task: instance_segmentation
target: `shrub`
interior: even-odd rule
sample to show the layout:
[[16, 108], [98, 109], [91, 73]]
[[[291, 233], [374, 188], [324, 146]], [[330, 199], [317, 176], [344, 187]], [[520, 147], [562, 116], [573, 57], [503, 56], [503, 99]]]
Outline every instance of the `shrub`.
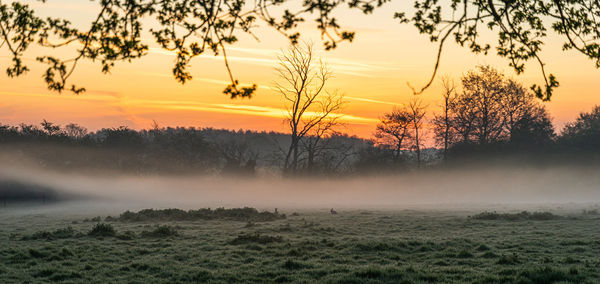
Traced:
[[472, 258], [473, 256], [474, 255], [470, 252], [466, 250], [462, 250], [455, 256], [458, 258]]
[[48, 256], [48, 253], [36, 250], [37, 249], [29, 248], [28, 251], [29, 255], [34, 258], [44, 258]]
[[289, 259], [283, 263], [282, 267], [286, 269], [292, 270], [296, 270], [308, 267], [308, 265]]
[[497, 262], [497, 264], [508, 265], [512, 265], [520, 263], [520, 262], [517, 255], [515, 254], [511, 254], [513, 255], [502, 255]]
[[24, 240], [48, 240], [61, 239], [70, 238], [74, 236], [76, 234], [72, 227], [68, 227], [66, 228], [58, 229], [54, 231], [48, 232], [50, 231], [40, 231], [35, 233], [31, 235], [25, 236], [21, 239]]
[[170, 226], [166, 225], [162, 226], [157, 226], [154, 230], [150, 231], [143, 231], [141, 234], [142, 237], [157, 238], [162, 238], [166, 237], [177, 236], [179, 235], [178, 231], [174, 228]]
[[483, 244], [479, 245], [476, 249], [476, 250], [481, 251], [487, 251], [491, 249], [487, 246], [488, 245]]
[[117, 219], [120, 221], [130, 222], [153, 221], [184, 221], [207, 220], [219, 220], [263, 222], [284, 219], [286, 218], [285, 214], [281, 214], [264, 211], [260, 212], [254, 208], [246, 207], [242, 208], [230, 208], [232, 209], [218, 208], [214, 210], [209, 208], [185, 211], [180, 209], [163, 209], [159, 210], [151, 209], [146, 209], [136, 212], [127, 211], [121, 214]]
[[127, 231], [122, 234], [118, 234], [117, 237], [118, 239], [123, 240], [132, 240], [136, 238], [136, 234], [132, 231]]
[[504, 213], [490, 212], [486, 211], [481, 213], [480, 213], [470, 217], [470, 218], [478, 220], [505, 220], [509, 221], [532, 220], [536, 220], [540, 221], [562, 219], [562, 217], [554, 214], [550, 212], [535, 212], [531, 213], [527, 211], [523, 211], [519, 213]]
[[284, 239], [280, 236], [275, 236], [261, 235], [258, 233], [254, 233], [256, 234], [241, 234], [231, 241], [230, 240], [230, 244], [235, 245], [254, 243], [262, 244], [266, 244], [276, 242], [282, 242], [283, 240]]
[[116, 231], [112, 225], [103, 223], [97, 223], [88, 233], [89, 236], [104, 237], [111, 237], [116, 235]]
[[572, 269], [568, 272], [550, 267], [543, 267], [524, 271], [520, 273], [519, 277], [516, 282], [521, 283], [555, 283], [559, 282], [572, 283], [581, 283], [582, 277], [578, 275], [578, 271]]

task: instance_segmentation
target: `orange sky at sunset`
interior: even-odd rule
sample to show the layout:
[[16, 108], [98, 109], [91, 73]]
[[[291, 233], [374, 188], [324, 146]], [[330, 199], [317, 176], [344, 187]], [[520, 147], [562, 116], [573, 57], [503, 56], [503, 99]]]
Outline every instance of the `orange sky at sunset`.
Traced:
[[[150, 48], [148, 55], [131, 63], [118, 63], [110, 75], [103, 75], [98, 64], [87, 62], [79, 66], [71, 82], [86, 87], [88, 92], [78, 96], [68, 93], [58, 94], [47, 91], [41, 77], [43, 67], [34, 61], [35, 54], [27, 54], [31, 70], [27, 76], [15, 79], [0, 75], [0, 122], [4, 124], [37, 123], [44, 119], [61, 124], [76, 122], [93, 130], [124, 125], [134, 128], [149, 128], [154, 120], [161, 126], [186, 126], [285, 131], [283, 101], [271, 88], [277, 79], [275, 70], [278, 52], [287, 45], [287, 39], [269, 28], [256, 29], [261, 43], [248, 36], [242, 36], [239, 43], [229, 49], [228, 54], [233, 72], [242, 83], [257, 83], [260, 89], [254, 98], [232, 100], [221, 93], [228, 81], [222, 58], [206, 54], [192, 61], [192, 81], [181, 86], [170, 76], [174, 55], [155, 47]], [[378, 118], [396, 104], [407, 102], [411, 92], [406, 83], [420, 87], [429, 77], [433, 67], [436, 46], [418, 34], [412, 26], [397, 24], [392, 15], [406, 5], [392, 3], [377, 10], [374, 15], [364, 15], [358, 11], [342, 10], [337, 12], [342, 27], [358, 32], [354, 42], [341, 44], [335, 51], [321, 52], [320, 36], [310, 21], [303, 28], [305, 39], [314, 41], [322, 57], [330, 66], [335, 75], [328, 88], [345, 94], [348, 103], [343, 112], [346, 125], [341, 131], [367, 138], [371, 136]], [[594, 63], [575, 52], [562, 52], [560, 40], [551, 36], [542, 55], [549, 71], [557, 76], [561, 84], [548, 106], [554, 122], [559, 128], [566, 122], [572, 120], [582, 111], [589, 111], [593, 105], [600, 104], [600, 71], [594, 68]], [[531, 62], [525, 74], [516, 77], [508, 66], [508, 62], [493, 55], [477, 56], [451, 42], [444, 53], [439, 74], [452, 76], [457, 82], [462, 74], [480, 64], [490, 64], [528, 86], [542, 81], [538, 66]], [[87, 1], [49, 1], [49, 7], [42, 12], [55, 16], [65, 15], [77, 23], [87, 23], [96, 11], [96, 3]], [[436, 83], [421, 96], [430, 107], [430, 113], [437, 112], [440, 101], [440, 82]], [[8, 66], [8, 51], [0, 48], [0, 66]], [[43, 5], [33, 1], [29, 1], [34, 6]], [[58, 55], [68, 53], [57, 50]]]

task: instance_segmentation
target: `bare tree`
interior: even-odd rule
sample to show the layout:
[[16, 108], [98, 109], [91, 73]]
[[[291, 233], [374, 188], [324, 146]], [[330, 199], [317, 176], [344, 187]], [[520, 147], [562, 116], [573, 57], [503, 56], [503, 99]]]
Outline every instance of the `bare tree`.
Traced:
[[412, 128], [413, 148], [416, 154], [417, 158], [417, 167], [421, 168], [421, 141], [420, 137], [424, 119], [426, 114], [426, 110], [427, 106], [423, 104], [422, 100], [420, 99], [418, 95], [414, 95], [410, 102], [408, 106], [410, 117], [410, 127]]
[[332, 135], [337, 134], [335, 128], [343, 124], [339, 121], [340, 116], [331, 116], [317, 124], [313, 128], [302, 144], [302, 148], [306, 153], [306, 170], [309, 172], [314, 172], [316, 167], [315, 163], [319, 155], [321, 155], [323, 151], [327, 150], [328, 146], [327, 143], [324, 143], [324, 139]]
[[402, 108], [395, 107], [392, 112], [384, 114], [377, 126], [375, 136], [378, 140], [378, 144], [392, 148], [393, 152], [393, 159], [394, 163], [398, 162], [404, 146], [405, 139], [408, 139], [412, 136], [409, 130], [411, 123], [411, 115], [410, 110], [405, 107], [400, 107]]
[[60, 126], [48, 121], [44, 119], [41, 125], [46, 134], [50, 136], [57, 135], [61, 132], [61, 128]]
[[70, 123], [65, 126], [64, 129], [65, 134], [70, 137], [76, 139], [80, 139], [87, 135], [88, 134], [88, 130], [86, 128], [74, 123]]
[[454, 140], [455, 135], [452, 126], [452, 106], [456, 97], [455, 84], [449, 77], [442, 77], [442, 83], [443, 91], [442, 95], [443, 99], [442, 110], [441, 114], [435, 116], [432, 122], [435, 135], [436, 143], [443, 147], [443, 158], [446, 162], [448, 149], [450, 145]]
[[231, 140], [218, 141], [215, 148], [218, 150], [225, 161], [223, 168], [221, 169], [222, 173], [231, 174], [253, 175], [256, 171], [256, 167], [259, 156], [258, 152], [251, 148], [249, 143], [245, 139], [241, 141], [230, 139]]
[[330, 93], [325, 90], [325, 85], [332, 75], [323, 62], [315, 65], [315, 61], [312, 44], [305, 43], [301, 45], [292, 45], [279, 56], [279, 66], [278, 71], [281, 82], [276, 84], [276, 88], [285, 100], [288, 116], [286, 120], [291, 134], [291, 141], [287, 151], [284, 163], [284, 172], [295, 172], [298, 168], [298, 164], [300, 153], [300, 142], [306, 136], [317, 126], [325, 124], [334, 117], [340, 116], [334, 112], [341, 110], [343, 103], [343, 96], [337, 93]]
[[478, 72], [470, 71], [462, 78], [463, 90], [463, 96], [462, 98], [468, 107], [476, 111], [477, 115], [474, 121], [474, 130], [473, 134], [478, 143], [484, 145], [498, 140], [503, 138], [504, 130], [503, 110], [501, 104], [505, 91], [504, 76], [495, 69], [489, 66], [478, 66]]

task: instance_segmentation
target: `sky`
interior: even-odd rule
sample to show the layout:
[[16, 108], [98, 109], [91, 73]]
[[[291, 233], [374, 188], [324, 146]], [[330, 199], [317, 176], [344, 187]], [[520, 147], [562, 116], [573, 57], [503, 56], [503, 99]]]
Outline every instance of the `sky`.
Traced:
[[[170, 74], [175, 56], [152, 43], [147, 56], [129, 63], [117, 63], [111, 74], [102, 74], [98, 63], [82, 61], [70, 82], [87, 88], [87, 92], [80, 95], [68, 93], [58, 94], [47, 90], [42, 78], [43, 66], [33, 60], [39, 51], [34, 49], [25, 56], [31, 70], [27, 75], [16, 79], [0, 76], [0, 123], [14, 125], [24, 122], [37, 124], [44, 119], [63, 125], [74, 121], [92, 130], [108, 127], [126, 126], [136, 129], [150, 128], [155, 120], [161, 126], [185, 126], [261, 130], [286, 132], [284, 102], [273, 86], [278, 80], [276, 70], [277, 56], [288, 44], [287, 38], [262, 24], [254, 31], [260, 40], [242, 34], [238, 43], [228, 49], [228, 57], [235, 76], [242, 83], [256, 83], [260, 87], [252, 99], [231, 99], [221, 92], [229, 82], [222, 57], [206, 54], [194, 59], [190, 70], [195, 79], [183, 85], [176, 82]], [[342, 44], [333, 51], [322, 51], [320, 36], [312, 22], [308, 21], [299, 28], [304, 40], [314, 42], [319, 56], [328, 64], [334, 75], [326, 89], [344, 94], [347, 102], [342, 112], [344, 124], [340, 131], [366, 138], [372, 137], [378, 118], [395, 106], [407, 103], [412, 93], [407, 84], [422, 86], [429, 78], [433, 69], [437, 46], [418, 33], [414, 27], [397, 23], [393, 18], [394, 12], [407, 9], [411, 1], [397, 1], [377, 9], [373, 15], [364, 15], [358, 10], [339, 9], [336, 14], [342, 27], [356, 32], [355, 42]], [[557, 76], [562, 85], [555, 92], [551, 102], [545, 103], [558, 129], [583, 111], [587, 111], [600, 102], [600, 72], [593, 63], [574, 51], [561, 51], [561, 40], [555, 36], [550, 36], [541, 57], [547, 62], [547, 70]], [[507, 61], [494, 55], [474, 55], [450, 41], [446, 46], [438, 74], [458, 81], [463, 74], [481, 64], [489, 64], [528, 86], [543, 81], [538, 65], [531, 61], [525, 73], [518, 76], [510, 69]], [[97, 2], [64, 0], [48, 0], [45, 5], [36, 1], [20, 1], [30, 3], [43, 15], [67, 17], [78, 25], [88, 25], [98, 10]], [[429, 116], [439, 111], [441, 100], [441, 82], [437, 81], [420, 96], [429, 107]], [[0, 48], [0, 67], [9, 64], [9, 51]], [[68, 56], [70, 50], [55, 50], [48, 53]], [[151, 36], [143, 35], [144, 39], [151, 44]], [[493, 42], [494, 37], [483, 35]]]

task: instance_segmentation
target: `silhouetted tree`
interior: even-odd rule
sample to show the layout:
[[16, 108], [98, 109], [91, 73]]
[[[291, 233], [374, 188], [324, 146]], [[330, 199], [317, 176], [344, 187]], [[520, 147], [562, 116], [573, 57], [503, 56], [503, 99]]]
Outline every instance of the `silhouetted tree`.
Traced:
[[444, 77], [442, 80], [443, 91], [442, 95], [443, 99], [442, 110], [442, 114], [434, 116], [432, 123], [433, 127], [434, 135], [437, 145], [442, 147], [444, 161], [447, 160], [447, 154], [449, 146], [455, 141], [455, 133], [452, 124], [452, 106], [456, 97], [455, 86], [453, 81], [448, 77]]
[[[488, 66], [479, 66], [476, 71], [470, 71], [461, 79], [462, 89], [453, 96], [448, 97], [448, 91], [443, 94], [444, 106], [444, 114], [433, 119], [435, 138], [439, 145], [447, 141], [449, 148], [453, 148], [454, 152], [458, 150], [464, 153], [477, 150], [491, 149], [501, 144], [511, 144], [514, 150], [532, 149], [543, 144], [548, 145], [552, 143], [554, 132], [550, 119], [544, 107], [536, 99], [534, 94], [512, 79], [508, 79], [496, 70]], [[450, 89], [445, 87], [446, 92]]]
[[475, 114], [469, 125], [458, 125], [458, 127], [464, 128], [463, 133], [465, 133], [464, 137], [469, 140], [463, 142], [475, 142], [479, 144], [484, 145], [498, 141], [505, 138], [504, 117], [502, 101], [506, 91], [504, 77], [495, 69], [489, 66], [478, 66], [477, 72], [473, 71], [468, 72], [462, 79], [462, 92], [457, 98], [454, 104], [462, 104], [462, 109], [468, 109]]
[[393, 150], [388, 147], [381, 147], [377, 146], [372, 143], [370, 143], [358, 149], [357, 154], [357, 159], [353, 165], [355, 173], [369, 173], [373, 172], [377, 173], [388, 172], [392, 170], [397, 170], [401, 166], [405, 165], [393, 160], [394, 155]]
[[64, 131], [67, 136], [72, 138], [75, 139], [81, 139], [87, 135], [88, 134], [88, 130], [84, 127], [74, 123], [69, 123], [71, 124], [67, 124], [64, 128]]
[[413, 148], [416, 154], [417, 160], [417, 167], [421, 168], [422, 156], [421, 158], [422, 135], [422, 129], [423, 123], [426, 113], [426, 107], [423, 103], [421, 99], [415, 94], [409, 103], [408, 108], [410, 116], [410, 125], [412, 132], [411, 137], [413, 141]]
[[140, 133], [125, 126], [121, 126], [116, 128], [107, 128], [101, 129], [98, 133], [99, 136], [101, 136], [101, 141], [102, 145], [109, 147], [125, 148], [129, 148], [139, 150], [144, 147], [143, 139]]
[[328, 93], [325, 89], [326, 83], [331, 77], [331, 73], [322, 61], [316, 66], [312, 45], [307, 43], [302, 45], [291, 45], [279, 58], [280, 64], [278, 70], [281, 83], [276, 84], [276, 88], [285, 100], [288, 113], [287, 121], [291, 135], [291, 141], [286, 154], [284, 164], [284, 172], [295, 172], [298, 168], [298, 162], [300, 155], [300, 141], [318, 126], [322, 125], [338, 114], [334, 113], [340, 110], [343, 104], [343, 96], [336, 93]]
[[517, 121], [511, 129], [510, 134], [510, 139], [509, 143], [513, 151], [525, 150], [534, 151], [540, 151], [547, 150], [553, 143], [556, 136], [550, 117], [545, 108], [541, 106], [534, 105], [530, 107], [519, 117]]
[[341, 125], [339, 120], [339, 116], [331, 116], [323, 120], [316, 125], [312, 129], [301, 143], [303, 151], [306, 155], [305, 171], [310, 172], [316, 172], [316, 162], [322, 154], [330, 148], [329, 143], [331, 140], [323, 140], [328, 136], [337, 134], [335, 128]]
[[315, 136], [308, 136], [304, 139], [308, 143], [303, 143], [306, 163], [307, 167], [304, 169], [307, 174], [334, 174], [338, 173], [342, 170], [348, 170], [350, 166], [348, 162], [356, 153], [358, 147], [363, 141], [334, 132], [322, 136], [319, 139]]
[[239, 141], [234, 139], [230, 139], [227, 141], [222, 141], [216, 144], [215, 146], [219, 151], [221, 155], [225, 160], [225, 164], [222, 169], [223, 173], [233, 174], [254, 175], [256, 172], [257, 161], [259, 157], [258, 153], [252, 150], [246, 140]]
[[569, 150], [600, 152], [600, 106], [593, 107], [591, 112], [582, 112], [574, 122], [567, 123], [560, 136], [560, 142]]
[[46, 133], [47, 135], [51, 136], [58, 135], [61, 131], [61, 130], [60, 126], [48, 121], [44, 119], [42, 123], [41, 124], [42, 128]]
[[378, 145], [390, 148], [393, 152], [393, 160], [396, 164], [400, 159], [400, 156], [405, 148], [405, 143], [407, 139], [410, 139], [412, 134], [409, 130], [411, 128], [412, 120], [412, 115], [411, 110], [405, 107], [396, 107], [389, 113], [385, 113], [376, 127], [375, 137], [377, 140]]

